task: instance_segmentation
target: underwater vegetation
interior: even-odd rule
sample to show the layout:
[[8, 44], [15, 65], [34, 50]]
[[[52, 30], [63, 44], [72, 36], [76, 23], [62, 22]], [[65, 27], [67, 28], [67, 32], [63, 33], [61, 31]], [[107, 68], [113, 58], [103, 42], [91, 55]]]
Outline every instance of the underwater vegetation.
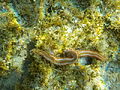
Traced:
[[120, 88], [119, 84], [120, 84], [120, 0], [58, 0], [1, 0], [0, 3], [0, 88], [3, 90], [49, 90], [110, 90], [116, 90]]

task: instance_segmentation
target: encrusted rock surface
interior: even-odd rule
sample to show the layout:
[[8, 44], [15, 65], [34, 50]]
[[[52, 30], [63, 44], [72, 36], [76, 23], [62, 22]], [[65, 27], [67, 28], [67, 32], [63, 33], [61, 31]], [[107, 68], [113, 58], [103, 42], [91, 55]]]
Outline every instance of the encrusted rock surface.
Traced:
[[[1, 0], [0, 3], [0, 64], [0, 86], [1, 90], [61, 90], [118, 90], [120, 87], [120, 1], [118, 0], [58, 0]], [[55, 55], [60, 56], [63, 51], [67, 49], [89, 50], [96, 51], [108, 57], [108, 61], [103, 62], [96, 60], [98, 59], [85, 57], [79, 59], [79, 63], [64, 66], [56, 65], [47, 61], [42, 57], [31, 52], [34, 48], [43, 50], [47, 52]]]

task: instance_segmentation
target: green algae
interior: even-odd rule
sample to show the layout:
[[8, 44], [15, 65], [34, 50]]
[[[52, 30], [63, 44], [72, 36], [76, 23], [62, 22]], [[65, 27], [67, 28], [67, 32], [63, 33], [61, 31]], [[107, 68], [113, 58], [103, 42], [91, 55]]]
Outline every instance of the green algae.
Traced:
[[[1, 38], [0, 39], [0, 43], [2, 47], [0, 47], [1, 52], [0, 68], [1, 69], [0, 76], [6, 76], [8, 75], [6, 71], [12, 72], [12, 70], [16, 70], [20, 76], [21, 80], [12, 87], [12, 89], [19, 90], [23, 89], [26, 90], [30, 90], [34, 89], [38, 90], [43, 89], [43, 90], [50, 89], [61, 90], [68, 89], [75, 90], [78, 88], [85, 90], [89, 88], [96, 90], [100, 89], [105, 90], [105, 83], [102, 76], [106, 72], [99, 68], [104, 65], [108, 62], [113, 60], [114, 61], [116, 53], [114, 52], [118, 50], [120, 30], [120, 25], [118, 14], [115, 10], [118, 9], [118, 4], [115, 8], [116, 3], [110, 3], [113, 1], [104, 1], [105, 5], [109, 10], [104, 12], [110, 12], [103, 16], [104, 11], [103, 13], [94, 7], [102, 7], [102, 0], [88, 0], [84, 2], [84, 0], [54, 0], [55, 1], [49, 0], [37, 0], [40, 2], [34, 1], [25, 2], [22, 0], [18, 3], [16, 0], [13, 4], [18, 7], [14, 8], [20, 13], [20, 17], [22, 18], [22, 22], [25, 22], [21, 25], [18, 21], [16, 16], [15, 18], [14, 12], [10, 10], [7, 12], [0, 14], [0, 34]], [[34, 48], [44, 50], [49, 53], [53, 53], [58, 56], [66, 49], [74, 49], [93, 50], [97, 51], [109, 58], [107, 62], [100, 62], [95, 59], [91, 59], [94, 63], [84, 66], [79, 63], [70, 65], [62, 66], [58, 66], [51, 63], [45, 60], [45, 59], [38, 55], [31, 53], [31, 50]], [[114, 13], [110, 13], [111, 6], [115, 6], [114, 7]], [[10, 3], [6, 4], [7, 8], [11, 8], [9, 4]], [[5, 79], [5, 80], [7, 84], [7, 79]], [[38, 20], [33, 21], [37, 18]], [[23, 17], [26, 16], [26, 19]], [[104, 8], [99, 8], [102, 9]]]

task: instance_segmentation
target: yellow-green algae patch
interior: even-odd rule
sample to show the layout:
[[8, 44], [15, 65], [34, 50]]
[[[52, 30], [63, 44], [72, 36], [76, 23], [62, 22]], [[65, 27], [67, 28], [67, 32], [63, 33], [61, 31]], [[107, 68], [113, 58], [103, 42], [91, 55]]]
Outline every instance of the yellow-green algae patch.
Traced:
[[[103, 78], [104, 73], [105, 75], [105, 70], [100, 68], [101, 66], [104, 67], [110, 61], [115, 61], [116, 51], [118, 50], [120, 30], [120, 25], [118, 14], [118, 10], [117, 12], [118, 6], [114, 7], [114, 11], [111, 10], [110, 5], [115, 6], [118, 3], [111, 4], [111, 0], [109, 4], [106, 0], [104, 1], [98, 0], [89, 0], [89, 2], [85, 2], [82, 0], [53, 0], [40, 0], [38, 3], [36, 0], [32, 1], [28, 4], [21, 0], [20, 4], [16, 2], [13, 3], [17, 5], [16, 9], [19, 12], [23, 22], [23, 27], [17, 20], [17, 16], [16, 18], [13, 12], [10, 8], [7, 12], [0, 14], [0, 19], [2, 19], [0, 26], [0, 32], [1, 34], [0, 43], [2, 47], [0, 47], [1, 52], [0, 55], [0, 67], [1, 73], [0, 71], [0, 76], [5, 76], [9, 78], [10, 73], [15, 72], [19, 74], [19, 78], [17, 82], [14, 82], [12, 89], [19, 90], [23, 89], [26, 90], [31, 90], [35, 89], [38, 90], [42, 89], [44, 90], [48, 89], [53, 90], [68, 90], [66, 89], [74, 90], [81, 89], [86, 90], [90, 89], [99, 90], [103, 90], [107, 89], [106, 84]], [[92, 58], [93, 63], [89, 65], [82, 65], [79, 63], [63, 66], [55, 65], [45, 60], [45, 58], [31, 52], [32, 48], [40, 49], [45, 51], [49, 53], [54, 53], [54, 55], [59, 56], [62, 54], [65, 49], [70, 49], [91, 50], [96, 51], [108, 57], [108, 60], [105, 62], [101, 62], [96, 59]], [[7, 9], [11, 7], [8, 2], [3, 2], [6, 3]], [[102, 5], [108, 8], [108, 12], [105, 8], [100, 8]], [[31, 10], [29, 9], [30, 5], [33, 5]], [[81, 8], [80, 10], [81, 5], [87, 5]], [[104, 12], [100, 11], [99, 9], [106, 11]], [[38, 17], [38, 22], [37, 20], [33, 21]], [[26, 16], [26, 19], [21, 16]], [[107, 13], [109, 12], [114, 12], [115, 13]], [[78, 59], [82, 61], [82, 58]], [[8, 87], [10, 84], [7, 83]], [[37, 6], [34, 5], [37, 3]], [[31, 11], [34, 10], [34, 13]], [[100, 3], [103, 2], [104, 4]]]

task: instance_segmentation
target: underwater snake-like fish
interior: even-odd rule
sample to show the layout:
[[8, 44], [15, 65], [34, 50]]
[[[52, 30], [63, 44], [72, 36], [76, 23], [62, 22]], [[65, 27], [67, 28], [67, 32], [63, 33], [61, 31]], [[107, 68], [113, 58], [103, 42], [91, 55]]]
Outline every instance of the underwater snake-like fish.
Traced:
[[105, 61], [107, 59], [105, 57], [97, 52], [88, 50], [75, 50], [69, 49], [71, 50], [66, 50], [64, 51], [65, 57], [57, 57], [42, 50], [36, 49], [32, 49], [32, 51], [35, 55], [36, 54], [43, 56], [44, 58], [52, 63], [56, 64], [57, 65], [64, 65], [76, 63], [78, 62], [77, 59], [81, 57], [93, 57], [101, 61]]

